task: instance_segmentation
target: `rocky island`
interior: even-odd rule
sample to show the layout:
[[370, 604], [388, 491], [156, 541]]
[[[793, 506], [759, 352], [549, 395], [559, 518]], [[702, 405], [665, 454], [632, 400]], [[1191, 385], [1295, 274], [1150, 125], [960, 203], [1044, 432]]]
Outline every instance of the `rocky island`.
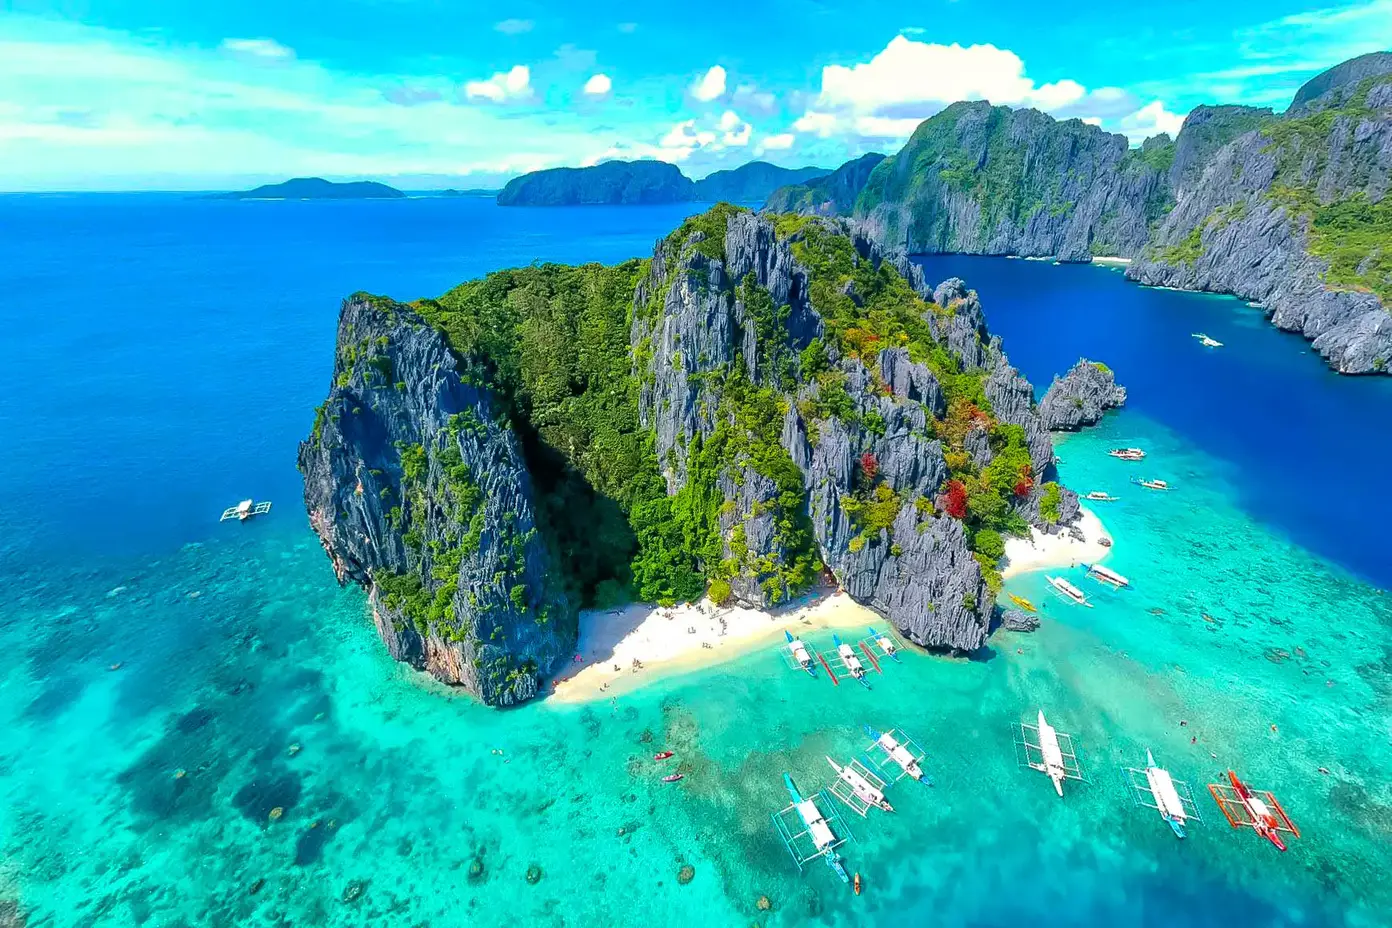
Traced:
[[1126, 401], [1126, 390], [1117, 384], [1110, 368], [1100, 362], [1081, 359], [1064, 377], [1056, 377], [1039, 405], [1039, 413], [1045, 427], [1051, 431], [1073, 431], [1098, 423], [1107, 409], [1120, 408]]
[[1035, 110], [1012, 110], [982, 102], [956, 103], [921, 124], [902, 150], [865, 172], [863, 161], [842, 166], [839, 184], [825, 179], [776, 191], [767, 207], [858, 218], [879, 239], [915, 253], [1053, 256], [1063, 261], [1088, 261], [1100, 255], [1133, 258], [1126, 275], [1142, 283], [1231, 294], [1261, 305], [1275, 326], [1304, 335], [1330, 366], [1341, 373], [1388, 373], [1392, 360], [1392, 209], [1386, 196], [1392, 169], [1392, 53], [1374, 53], [1344, 63], [1308, 81], [1284, 114], [1244, 106], [1202, 106], [1189, 113], [1176, 139], [1161, 134], [1132, 149], [1125, 139], [1075, 119], [1059, 121]]
[[750, 162], [733, 169], [718, 171], [698, 181], [692, 181], [675, 165], [657, 161], [608, 161], [590, 167], [550, 169], [528, 173], [510, 181], [497, 197], [499, 206], [627, 205], [692, 202], [714, 202], [760, 203], [777, 188], [801, 183], [831, 173], [825, 169], [810, 167], [790, 169], [759, 161]]
[[369, 181], [347, 182], [334, 182], [315, 177], [293, 179], [277, 184], [265, 185], [246, 191], [224, 193], [212, 195], [214, 199], [397, 199], [407, 196], [403, 192], [384, 184]]
[[962, 653], [980, 648], [993, 627], [1005, 538], [1069, 526], [1080, 517], [1076, 495], [1055, 483], [1052, 444], [1026, 382], [986, 330], [979, 300], [957, 279], [929, 289], [919, 268], [842, 220], [756, 213], [723, 204], [690, 219], [658, 244], [652, 258], [613, 266], [539, 266], [491, 273], [435, 299], [407, 304], [359, 293], [342, 304], [331, 390], [299, 452], [307, 509], [340, 580], [367, 588], [379, 632], [394, 656], [500, 706], [531, 698], [573, 645], [581, 606], [637, 600], [673, 603], [700, 599], [763, 606], [785, 602], [827, 576], [918, 645]]

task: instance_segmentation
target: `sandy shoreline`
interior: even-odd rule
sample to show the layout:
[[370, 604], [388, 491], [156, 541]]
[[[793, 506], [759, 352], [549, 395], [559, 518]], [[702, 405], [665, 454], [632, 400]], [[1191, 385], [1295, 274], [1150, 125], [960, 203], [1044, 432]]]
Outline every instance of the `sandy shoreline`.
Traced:
[[1104, 560], [1112, 548], [1102, 545], [1100, 539], [1111, 537], [1098, 516], [1086, 507], [1081, 507], [1081, 515], [1078, 526], [1085, 538], [1081, 541], [1067, 534], [1047, 535], [1032, 527], [1030, 538], [1008, 538], [1005, 543], [1007, 564], [1002, 571], [1003, 578], [1008, 578], [1027, 572], [1048, 569], [1062, 569], [1081, 563], [1094, 563]]
[[[824, 592], [804, 603], [776, 612], [740, 607], [717, 607], [709, 601], [666, 608], [641, 603], [610, 610], [588, 610], [582, 614], [577, 653], [584, 661], [572, 663], [556, 677], [552, 699], [561, 702], [578, 702], [607, 698], [661, 676], [729, 660], [782, 639], [784, 629], [810, 630], [848, 628], [863, 637], [869, 625], [884, 625], [884, 619], [842, 592]], [[641, 669], [634, 670], [634, 660], [641, 662]]]
[[[885, 627], [885, 620], [876, 612], [855, 602], [843, 592], [823, 591], [778, 612], [742, 607], [717, 607], [708, 600], [666, 608], [644, 603], [608, 610], [583, 611], [576, 656], [554, 679], [550, 699], [567, 704], [607, 699], [659, 678], [719, 663], [782, 641], [784, 629], [800, 629], [796, 634], [829, 629], [845, 629], [862, 638], [868, 626]], [[1109, 536], [1099, 517], [1085, 507], [1078, 525], [1086, 540], [1080, 541], [1069, 535], [1046, 535], [1034, 529], [1030, 539], [1011, 538], [1006, 541], [1005, 578], [1036, 570], [1067, 568], [1082, 562], [1093, 563], [1104, 559], [1111, 550], [1098, 541]]]
[[1125, 257], [1115, 256], [1093, 256], [1090, 263], [1101, 265], [1112, 266], [1126, 266], [1131, 264], [1133, 259]]

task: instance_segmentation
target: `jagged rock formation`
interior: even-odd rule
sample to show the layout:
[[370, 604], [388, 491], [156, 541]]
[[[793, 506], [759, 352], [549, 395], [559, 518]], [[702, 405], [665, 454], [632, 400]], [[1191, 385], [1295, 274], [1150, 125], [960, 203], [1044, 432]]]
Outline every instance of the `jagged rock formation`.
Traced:
[[1096, 254], [1131, 254], [1146, 242], [1149, 224], [1161, 215], [1169, 196], [1167, 173], [1138, 152], [1129, 152], [1127, 140], [1075, 119], [1061, 122], [1035, 110], [1016, 110], [974, 102], [954, 104], [921, 124], [903, 149], [876, 167], [856, 202], [855, 212], [881, 239], [913, 252], [1056, 256], [1061, 260], [1086, 261]]
[[773, 212], [796, 212], [827, 216], [850, 215], [860, 193], [874, 169], [887, 156], [877, 153], [869, 153], [846, 163], [828, 175], [803, 183], [780, 187], [771, 193], [764, 205], [764, 209]]
[[1297, 103], [1284, 118], [1267, 120], [1218, 149], [1192, 179], [1179, 187], [1176, 206], [1157, 229], [1151, 244], [1126, 273], [1142, 283], [1230, 293], [1261, 305], [1276, 326], [1311, 338], [1314, 348], [1336, 370], [1346, 373], [1386, 372], [1392, 361], [1392, 216], [1392, 205], [1385, 199], [1392, 170], [1392, 55], [1384, 54], [1355, 59], [1312, 80], [1296, 96]]
[[394, 655], [500, 705], [526, 699], [574, 642], [576, 607], [623, 594], [668, 602], [702, 596], [767, 606], [789, 600], [828, 570], [851, 596], [879, 611], [908, 639], [928, 647], [970, 652], [983, 644], [991, 626], [1003, 533], [1065, 530], [1078, 518], [1077, 497], [1054, 482], [1052, 445], [1025, 382], [985, 330], [978, 296], [955, 278], [932, 290], [902, 252], [887, 251], [846, 221], [760, 216], [725, 204], [690, 219], [658, 245], [651, 260], [607, 268], [550, 266], [504, 271], [411, 306], [359, 295], [343, 306], [333, 388], [300, 455], [310, 516], [341, 578], [369, 589], [381, 635]]
[[744, 204], [762, 202], [775, 190], [783, 186], [801, 184], [831, 173], [830, 169], [809, 166], [795, 169], [785, 168], [760, 161], [753, 161], [733, 169], [716, 171], [695, 183], [695, 200], [709, 203], [728, 202]]
[[1045, 428], [1052, 431], [1065, 430], [1073, 431], [1099, 422], [1106, 410], [1122, 406], [1126, 399], [1126, 389], [1116, 384], [1113, 372], [1100, 362], [1082, 359], [1063, 377], [1055, 377], [1039, 406], [1039, 416]]
[[468, 372], [481, 359], [455, 359], [442, 335], [409, 307], [360, 294], [344, 302], [341, 312], [332, 390], [317, 414], [314, 432], [298, 449], [307, 510], [341, 582], [353, 581], [368, 589], [377, 628], [393, 657], [479, 694], [488, 704], [507, 705], [535, 696], [539, 677], [574, 645], [576, 609], [551, 578], [556, 565], [538, 535], [532, 485], [519, 444], [495, 395]]
[[611, 161], [584, 168], [554, 168], [529, 173], [510, 180], [496, 198], [499, 206], [554, 206], [647, 204], [685, 202], [697, 199], [694, 184], [674, 165], [657, 161]]

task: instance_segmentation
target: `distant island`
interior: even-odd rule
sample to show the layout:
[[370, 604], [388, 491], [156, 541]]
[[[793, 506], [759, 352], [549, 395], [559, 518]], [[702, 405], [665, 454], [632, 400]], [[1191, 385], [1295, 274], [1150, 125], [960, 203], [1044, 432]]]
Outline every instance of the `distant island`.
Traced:
[[466, 189], [462, 190], [451, 188], [440, 190], [423, 191], [418, 195], [430, 197], [495, 197], [501, 192], [497, 189]]
[[724, 201], [746, 203], [761, 202], [779, 187], [801, 184], [831, 173], [828, 169], [809, 167], [790, 169], [756, 161], [731, 170], [719, 171], [700, 181], [692, 181], [676, 166], [660, 161], [611, 161], [584, 168], [556, 168], [529, 173], [510, 181], [499, 194], [497, 201], [500, 206], [543, 206], [622, 205]]
[[382, 183], [367, 181], [338, 183], [315, 177], [291, 179], [282, 183], [261, 186], [251, 190], [215, 194], [210, 198], [239, 200], [246, 199], [397, 199], [406, 197], [405, 193]]

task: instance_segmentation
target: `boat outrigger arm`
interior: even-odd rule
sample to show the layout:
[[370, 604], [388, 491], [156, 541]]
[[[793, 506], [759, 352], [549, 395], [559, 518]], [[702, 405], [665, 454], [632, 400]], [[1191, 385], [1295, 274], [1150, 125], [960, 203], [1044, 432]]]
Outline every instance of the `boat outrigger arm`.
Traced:
[[273, 506], [271, 502], [254, 503], [252, 499], [245, 499], [235, 506], [224, 509], [219, 521], [226, 521], [234, 518], [244, 521], [254, 516], [263, 515], [269, 512]]
[[865, 753], [865, 760], [872, 769], [876, 771], [882, 780], [892, 784], [906, 777], [930, 786], [933, 782], [922, 766], [927, 754], [914, 739], [901, 729], [895, 728], [880, 732], [867, 725], [864, 729], [871, 742]]
[[785, 628], [785, 635], [787, 643], [784, 649], [785, 656], [788, 660], [789, 666], [795, 669], [802, 669], [812, 676], [816, 677], [815, 663], [811, 653], [800, 639], [793, 636]]
[[886, 781], [860, 761], [853, 759], [843, 766], [828, 756], [826, 759], [838, 777], [827, 790], [860, 816], [865, 817], [870, 807], [878, 808], [888, 813], [895, 810], [885, 797]]
[[779, 836], [800, 871], [805, 864], [820, 857], [844, 883], [849, 883], [849, 876], [837, 849], [854, 836], [825, 789], [810, 798], [803, 798], [789, 775], [785, 772], [783, 779], [791, 801], [789, 805], [771, 816]]
[[1052, 782], [1058, 795], [1063, 797], [1063, 784], [1065, 780], [1083, 781], [1084, 777], [1070, 735], [1058, 731], [1045, 720], [1044, 712], [1039, 710], [1036, 725], [1024, 722], [1018, 724], [1019, 734], [1016, 741], [1017, 755], [1021, 765], [1045, 773]]
[[1173, 779], [1168, 771], [1156, 765], [1152, 752], [1147, 750], [1145, 768], [1123, 768], [1132, 799], [1137, 805], [1156, 810], [1179, 838], [1185, 838], [1187, 823], [1203, 820], [1188, 784]]
[[[863, 686], [869, 689], [866, 666], [852, 646], [841, 641], [838, 635], [833, 635], [834, 649], [820, 653], [820, 658], [835, 681], [837, 668], [855, 679]], [[878, 661], [867, 647], [863, 647], [864, 656], [876, 672], [882, 673]]]
[[1285, 851], [1288, 847], [1281, 836], [1283, 832], [1299, 838], [1300, 832], [1272, 793], [1268, 791], [1254, 789], [1240, 779], [1231, 769], [1228, 773], [1229, 784], [1209, 784], [1209, 790], [1230, 824], [1235, 828], [1249, 827], [1280, 850]]
[[898, 653], [902, 646], [898, 639], [891, 631], [879, 631], [872, 627], [868, 627], [869, 636], [859, 642], [860, 647], [871, 657], [876, 653], [889, 658], [896, 662], [901, 663]]

